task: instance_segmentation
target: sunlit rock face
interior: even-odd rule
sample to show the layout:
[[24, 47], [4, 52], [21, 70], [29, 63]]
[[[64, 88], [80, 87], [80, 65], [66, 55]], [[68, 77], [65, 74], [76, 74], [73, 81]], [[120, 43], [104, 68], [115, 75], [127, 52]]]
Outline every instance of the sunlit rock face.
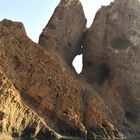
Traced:
[[[86, 29], [86, 21], [81, 4], [78, 0], [62, 0], [56, 9], [48, 24], [40, 35], [39, 44], [34, 43], [27, 37], [26, 32], [22, 23], [10, 21], [6, 19], [0, 22], [0, 132], [8, 133], [13, 137], [17, 137], [21, 136], [28, 139], [32, 136], [40, 140], [66, 139], [70, 136], [78, 137], [89, 140], [96, 139], [113, 139], [132, 138], [140, 136], [140, 106], [139, 81], [140, 79], [139, 50], [140, 38], [139, 40], [140, 10], [140, 5], [138, 0], [117, 0], [109, 6], [101, 8], [97, 13], [94, 21], [90, 28]], [[83, 52], [83, 72], [79, 75], [73, 74], [72, 62], [74, 57]]]
[[[22, 137], [24, 139], [30, 139], [33, 137], [35, 137], [43, 140], [46, 136], [51, 139], [51, 138], [55, 140], [55, 139], [59, 138], [59, 135], [58, 135], [52, 130], [48, 127], [43, 119], [44, 118], [39, 117], [37, 113], [35, 112], [28, 106], [23, 103], [21, 97], [20, 99], [20, 94], [2, 71], [0, 71], [0, 115], [0, 129], [1, 133], [9, 134], [14, 138]], [[9, 135], [6, 136], [0, 134], [0, 139], [13, 139], [8, 136]]]

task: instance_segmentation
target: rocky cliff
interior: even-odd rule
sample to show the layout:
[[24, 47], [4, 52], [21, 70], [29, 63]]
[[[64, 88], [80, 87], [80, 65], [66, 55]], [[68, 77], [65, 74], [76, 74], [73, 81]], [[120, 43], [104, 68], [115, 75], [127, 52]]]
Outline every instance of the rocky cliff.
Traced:
[[126, 133], [131, 136], [136, 132], [136, 136], [140, 134], [140, 96], [139, 92], [140, 90], [139, 86], [140, 74], [140, 53], [139, 55], [140, 50], [139, 46], [140, 46], [139, 32], [140, 32], [139, 28], [140, 22], [140, 2], [137, 0], [117, 0], [109, 6], [101, 8], [97, 13], [94, 21], [90, 28], [87, 31], [86, 36], [84, 42], [84, 49], [83, 53], [84, 59], [84, 66], [83, 71], [81, 75], [87, 82], [95, 86], [95, 87], [99, 92], [104, 99], [108, 102], [111, 111], [110, 118], [115, 121], [117, 125], [119, 125], [120, 129]]
[[31, 139], [32, 137], [36, 137], [39, 139], [46, 139], [46, 136], [48, 140], [52, 139], [56, 139], [60, 137], [57, 133], [56, 133], [47, 126], [44, 119], [38, 116], [38, 114], [33, 111], [31, 107], [24, 104], [20, 96], [20, 94], [2, 71], [0, 71], [0, 105], [1, 103], [0, 110], [0, 130], [2, 133], [6, 133], [11, 135], [12, 137], [16, 138], [20, 136], [21, 137], [24, 139]]
[[[139, 47], [140, 41], [139, 36], [140, 14], [140, 4], [138, 0], [117, 0], [109, 6], [101, 8], [97, 13], [94, 22], [88, 30], [86, 27], [86, 21], [80, 0], [62, 0], [56, 9], [53, 15], [41, 34], [39, 40], [38, 44], [31, 41], [27, 36], [23, 24], [19, 22], [13, 22], [6, 19], [0, 22], [0, 110], [0, 131], [9, 134], [13, 137], [22, 137], [26, 139], [30, 137], [35, 137], [40, 140], [47, 139], [65, 139], [69, 136], [79, 137], [88, 140], [108, 138], [108, 139], [140, 137], [140, 118], [139, 71]], [[75, 56], [83, 52], [83, 70], [80, 75], [76, 75], [72, 66], [72, 62]]]

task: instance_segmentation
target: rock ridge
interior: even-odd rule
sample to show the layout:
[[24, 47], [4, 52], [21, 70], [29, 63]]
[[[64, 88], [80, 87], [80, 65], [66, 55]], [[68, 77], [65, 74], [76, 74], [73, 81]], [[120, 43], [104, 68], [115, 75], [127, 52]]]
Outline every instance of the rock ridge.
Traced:
[[0, 110], [0, 130], [1, 132], [10, 134], [13, 138], [23, 137], [23, 139], [31, 139], [31, 137], [36, 137], [39, 139], [46, 139], [45, 137], [47, 136], [47, 139], [57, 139], [59, 138], [59, 135], [58, 135], [46, 125], [45, 121], [40, 117], [38, 117], [38, 114], [34, 112], [31, 108], [24, 104], [20, 97], [20, 95], [18, 91], [16, 90], [12, 84], [1, 70], [0, 71], [0, 105], [1, 103]]

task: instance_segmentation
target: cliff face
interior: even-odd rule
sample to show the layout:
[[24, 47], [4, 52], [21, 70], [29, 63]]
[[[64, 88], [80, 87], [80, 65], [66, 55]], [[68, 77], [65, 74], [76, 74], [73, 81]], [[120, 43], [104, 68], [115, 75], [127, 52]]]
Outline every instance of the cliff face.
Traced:
[[59, 135], [57, 134], [47, 126], [44, 120], [40, 117], [39, 117], [37, 113], [36, 113], [29, 107], [23, 103], [19, 93], [1, 70], [0, 73], [0, 131], [4, 133], [8, 133], [13, 137], [23, 137], [23, 139], [30, 139], [33, 137], [35, 137], [42, 140], [47, 138], [48, 140], [52, 139], [56, 139], [59, 138]]
[[[65, 67], [60, 63], [49, 55], [47, 51], [37, 44], [33, 43], [29, 38], [27, 38], [26, 34], [22, 33], [22, 36], [18, 36], [16, 33], [16, 30], [9, 30], [5, 24], [5, 23], [10, 24], [11, 28], [16, 24], [7, 20], [3, 20], [1, 23], [1, 28], [0, 33], [1, 31], [0, 43], [1, 41], [0, 50], [1, 48], [0, 57], [0, 67], [7, 75], [11, 81], [20, 93], [24, 100], [25, 100], [34, 107], [43, 115], [51, 127], [57, 130], [61, 130], [62, 133], [74, 133], [76, 132], [69, 132], [76, 128], [79, 133], [83, 132], [83, 136], [85, 132], [85, 128], [81, 122], [83, 110], [82, 102], [82, 98], [83, 90], [82, 85], [78, 82], [76, 78], [72, 76], [71, 72], [67, 71]], [[73, 117], [74, 113], [77, 117]], [[16, 23], [19, 24], [21, 23]]]
[[[140, 133], [140, 117], [139, 72], [139, 32], [140, 18], [139, 14], [140, 8], [139, 0], [117, 0], [109, 6], [103, 7], [98, 11], [94, 21], [90, 28], [86, 29], [86, 21], [81, 4], [78, 0], [62, 0], [56, 9], [53, 15], [41, 34], [39, 40], [39, 44], [34, 43], [26, 36], [26, 32], [22, 23], [6, 20], [0, 21], [0, 110], [0, 131], [9, 133], [12, 137], [19, 136], [28, 137], [32, 135], [40, 140], [45, 139], [60, 139], [64, 135], [81, 137], [87, 140], [108, 138], [112, 139], [130, 137], [137, 137]], [[83, 70], [81, 75], [75, 75], [71, 64], [74, 57], [82, 52], [84, 57]]]

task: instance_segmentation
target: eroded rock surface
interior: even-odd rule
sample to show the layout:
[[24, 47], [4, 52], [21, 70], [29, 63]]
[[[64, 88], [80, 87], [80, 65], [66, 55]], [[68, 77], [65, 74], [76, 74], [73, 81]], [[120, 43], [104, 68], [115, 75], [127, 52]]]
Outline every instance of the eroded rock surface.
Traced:
[[60, 4], [59, 4], [55, 10], [53, 15], [41, 34], [39, 40], [39, 44], [43, 46], [48, 52], [53, 54], [54, 55], [55, 53], [59, 55], [62, 59], [63, 60], [72, 68], [72, 62], [74, 58], [77, 54], [81, 53], [81, 47], [82, 43], [83, 35], [86, 29], [86, 21], [83, 10], [82, 6], [79, 0], [61, 0]]
[[[36, 108], [37, 112], [41, 113], [47, 121], [49, 126], [59, 132], [63, 134], [75, 135], [84, 136], [86, 133], [86, 129], [82, 123], [83, 109], [82, 103], [83, 101], [82, 96], [83, 92], [83, 87], [76, 78], [72, 76], [70, 72], [60, 63], [49, 55], [47, 51], [37, 44], [33, 43], [26, 35], [23, 31], [22, 36], [17, 36], [16, 32], [9, 30], [5, 25], [4, 28], [2, 22], [12, 22], [8, 20], [7, 21], [3, 20], [0, 25], [2, 25], [0, 29], [1, 34], [0, 41], [0, 67], [7, 75], [16, 88], [21, 94], [22, 98], [35, 108]], [[13, 24], [15, 23], [10, 23]]]
[[[1, 107], [0, 119], [1, 131], [5, 131], [12, 135], [16, 132], [15, 134], [21, 136], [26, 129], [30, 130], [29, 126], [32, 126], [31, 132], [37, 136], [40, 129], [45, 127], [46, 134], [41, 131], [40, 136], [50, 139], [50, 131], [53, 136], [59, 136], [56, 132], [62, 135], [81, 137], [88, 140], [97, 139], [109, 139], [137, 137], [140, 133], [140, 108], [139, 81], [140, 77], [139, 52], [139, 47], [140, 41], [139, 36], [140, 14], [140, 4], [138, 0], [117, 0], [109, 6], [101, 8], [98, 12], [92, 25], [87, 31], [85, 26], [86, 22], [82, 7], [78, 0], [62, 0], [56, 9], [52, 17], [40, 36], [39, 44], [32, 42], [26, 35], [24, 27], [21, 23], [8, 20], [4, 20], [0, 22], [0, 68], [6, 75], [10, 81], [11, 87], [4, 83], [2, 71], [0, 74], [1, 86], [0, 95], [3, 97], [0, 103]], [[73, 69], [71, 64], [74, 57], [83, 50], [84, 60], [84, 68], [80, 76], [75, 76], [69, 68]], [[29, 110], [29, 119], [26, 119], [26, 109]], [[17, 119], [13, 123], [11, 120], [14, 115]], [[8, 116], [4, 122], [4, 113]], [[84, 45], [82, 50], [81, 48], [82, 43]], [[40, 122], [44, 126], [40, 127]], [[21, 122], [25, 121], [22, 126]], [[64, 136], [63, 139], [68, 138]], [[38, 139], [44, 139], [39, 137]], [[7, 95], [5, 99], [5, 94]]]
[[16, 90], [12, 84], [1, 70], [0, 72], [0, 132], [6, 133], [11, 135], [11, 136], [16, 138], [21, 137], [23, 137], [23, 139], [30, 139], [33, 137], [35, 137], [41, 140], [47, 140], [45, 139], [51, 140], [59, 138], [59, 135], [58, 135], [46, 125], [45, 121], [40, 117], [39, 117], [37, 113], [34, 112], [31, 108], [24, 104], [21, 98], [20, 97], [20, 93]]
[[135, 136], [140, 134], [140, 93], [139, 95], [140, 89], [139, 85], [140, 75], [140, 40], [139, 36], [140, 30], [139, 26], [140, 24], [140, 2], [137, 0], [117, 0], [109, 6], [101, 8], [97, 13], [94, 22], [88, 30], [86, 34], [84, 49], [84, 67], [82, 75], [87, 82], [94, 85], [101, 95], [111, 106], [110, 110], [112, 110], [112, 120], [116, 121], [116, 123], [119, 127], [123, 131], [131, 136], [134, 134]]

